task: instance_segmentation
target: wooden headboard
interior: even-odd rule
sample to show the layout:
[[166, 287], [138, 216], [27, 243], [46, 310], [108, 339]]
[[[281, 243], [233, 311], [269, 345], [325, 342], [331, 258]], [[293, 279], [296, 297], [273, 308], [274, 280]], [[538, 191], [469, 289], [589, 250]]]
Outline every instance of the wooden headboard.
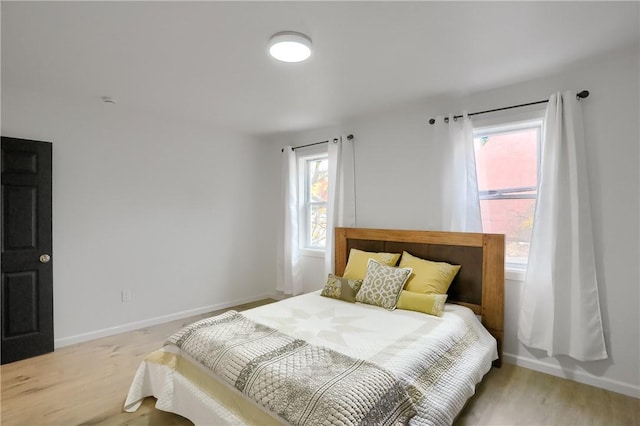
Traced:
[[502, 356], [502, 347], [504, 327], [504, 235], [497, 234], [373, 229], [355, 228], [335, 228], [335, 274], [339, 276], [343, 275], [351, 248], [367, 251], [399, 253], [406, 251], [415, 256], [434, 261], [442, 261], [463, 266], [449, 288], [447, 302], [460, 304], [468, 307], [481, 316], [483, 325], [498, 340], [498, 351], [500, 358], [496, 363], [499, 367]]

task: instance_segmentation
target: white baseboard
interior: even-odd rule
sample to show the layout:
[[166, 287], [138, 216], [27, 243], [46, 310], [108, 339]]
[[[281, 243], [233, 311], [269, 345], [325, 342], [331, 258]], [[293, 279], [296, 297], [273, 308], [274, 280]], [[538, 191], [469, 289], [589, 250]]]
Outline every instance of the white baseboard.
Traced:
[[522, 367], [571, 380], [619, 393], [636, 398], [640, 398], [640, 386], [636, 386], [631, 384], [607, 378], [594, 376], [584, 372], [575, 370], [565, 371], [559, 366], [546, 363], [537, 360], [508, 353], [504, 353], [503, 358], [504, 362], [517, 365]]
[[256, 295], [251, 297], [233, 300], [216, 304], [165, 315], [112, 327], [92, 331], [58, 339], [55, 339], [54, 345], [55, 349], [75, 344], [109, 336], [164, 323], [175, 320], [206, 313], [268, 298], [275, 298], [275, 294], [271, 293]]

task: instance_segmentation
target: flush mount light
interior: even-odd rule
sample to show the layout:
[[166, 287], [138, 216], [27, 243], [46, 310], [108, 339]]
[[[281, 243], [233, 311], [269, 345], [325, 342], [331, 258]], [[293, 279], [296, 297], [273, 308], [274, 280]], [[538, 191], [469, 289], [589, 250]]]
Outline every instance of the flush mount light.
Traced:
[[276, 59], [285, 62], [300, 62], [309, 58], [311, 54], [311, 39], [305, 35], [297, 32], [289, 31], [285, 31], [274, 34], [269, 41], [269, 53]]

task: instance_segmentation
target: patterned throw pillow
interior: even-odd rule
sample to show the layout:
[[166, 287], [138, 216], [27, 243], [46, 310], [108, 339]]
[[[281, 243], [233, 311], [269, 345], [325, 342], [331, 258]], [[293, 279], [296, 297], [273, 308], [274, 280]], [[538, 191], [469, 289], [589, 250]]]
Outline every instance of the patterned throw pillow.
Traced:
[[367, 271], [360, 290], [356, 296], [356, 301], [381, 307], [391, 310], [395, 309], [399, 295], [405, 283], [413, 271], [411, 268], [399, 268], [387, 266], [380, 263], [373, 259], [369, 259]]
[[355, 280], [339, 277], [329, 273], [328, 279], [321, 293], [322, 296], [338, 299], [354, 303], [356, 299], [356, 295], [361, 287], [362, 284], [362, 280]]

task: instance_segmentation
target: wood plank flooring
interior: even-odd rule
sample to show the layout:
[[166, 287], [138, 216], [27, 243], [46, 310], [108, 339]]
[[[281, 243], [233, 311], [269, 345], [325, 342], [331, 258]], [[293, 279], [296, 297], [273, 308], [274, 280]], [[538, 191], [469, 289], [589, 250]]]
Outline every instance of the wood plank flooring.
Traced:
[[[18, 425], [191, 425], [188, 419], [154, 409], [154, 398], [147, 398], [135, 413], [123, 412], [122, 407], [133, 376], [139, 364], [146, 355], [160, 347], [164, 339], [181, 327], [196, 320], [222, 312], [218, 311], [62, 348], [50, 354], [1, 366], [1, 389], [0, 422], [3, 426]], [[504, 363], [502, 368], [492, 370], [478, 387], [476, 395], [471, 399], [457, 420], [458, 425], [640, 425], [640, 400]], [[232, 308], [242, 310], [273, 302], [268, 299]]]
[[474, 397], [470, 399], [458, 418], [456, 425], [528, 425], [597, 426], [640, 426], [640, 400], [620, 394], [509, 364], [503, 363], [500, 369], [493, 368], [478, 386]]

